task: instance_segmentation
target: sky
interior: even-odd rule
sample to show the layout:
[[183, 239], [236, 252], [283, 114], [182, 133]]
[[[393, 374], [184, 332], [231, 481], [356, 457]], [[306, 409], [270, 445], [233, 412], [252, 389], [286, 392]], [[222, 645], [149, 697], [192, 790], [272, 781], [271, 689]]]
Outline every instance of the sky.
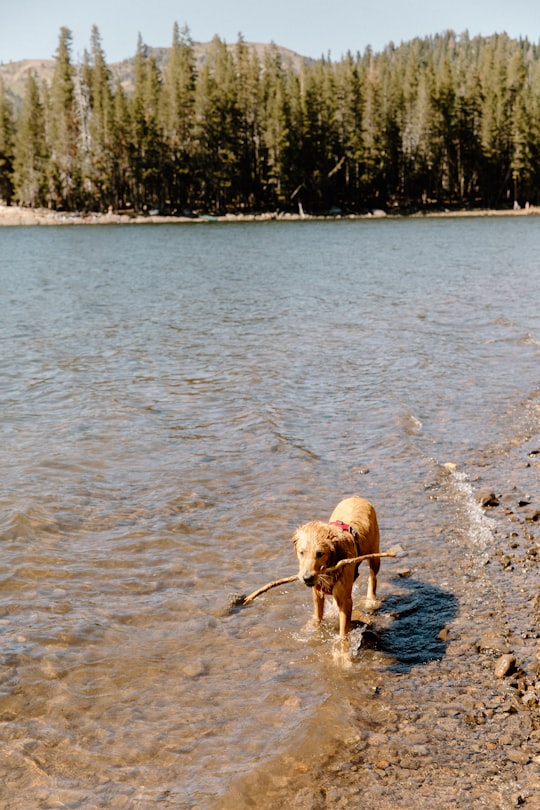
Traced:
[[66, 26], [73, 34], [72, 61], [78, 62], [89, 45], [91, 29], [94, 24], [98, 27], [108, 64], [134, 56], [139, 32], [147, 46], [170, 46], [174, 21], [181, 26], [187, 25], [195, 42], [208, 42], [215, 34], [228, 43], [236, 42], [239, 32], [247, 42], [273, 42], [309, 57], [318, 58], [324, 55], [338, 61], [347, 51], [362, 53], [369, 44], [377, 52], [391, 41], [395, 43], [452, 29], [458, 34], [467, 30], [471, 36], [505, 32], [514, 37], [523, 36], [536, 43], [540, 42], [540, 0], [340, 0], [201, 0], [195, 3], [176, 0], [23, 0], [0, 0], [0, 62], [53, 58], [57, 47], [60, 28]]

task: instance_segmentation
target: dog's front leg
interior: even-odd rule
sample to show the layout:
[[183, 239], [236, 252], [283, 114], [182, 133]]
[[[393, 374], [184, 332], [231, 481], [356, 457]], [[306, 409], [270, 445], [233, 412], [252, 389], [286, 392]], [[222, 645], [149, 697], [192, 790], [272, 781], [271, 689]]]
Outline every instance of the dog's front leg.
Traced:
[[340, 636], [343, 638], [347, 636], [349, 632], [351, 624], [351, 620], [353, 603], [351, 598], [345, 598], [338, 604], [339, 614], [339, 620]]
[[313, 598], [314, 612], [313, 617], [315, 622], [319, 623], [322, 621], [324, 609], [324, 595], [325, 594], [313, 587], [312, 591], [313, 593]]

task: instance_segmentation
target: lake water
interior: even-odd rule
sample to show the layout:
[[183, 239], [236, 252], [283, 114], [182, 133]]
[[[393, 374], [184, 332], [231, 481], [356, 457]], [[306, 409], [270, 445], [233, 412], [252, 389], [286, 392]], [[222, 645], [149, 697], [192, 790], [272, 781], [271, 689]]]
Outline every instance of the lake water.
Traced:
[[[437, 704], [430, 666], [444, 666], [445, 648], [438, 631], [454, 622], [465, 635], [498, 600], [504, 586], [477, 562], [493, 540], [489, 519], [475, 506], [474, 491], [489, 465], [501, 464], [538, 416], [540, 340], [540, 218], [486, 218], [0, 229], [1, 360], [0, 491], [0, 795], [6, 808], [188, 808], [272, 806], [274, 790], [301, 790], [303, 777], [344, 743], [385, 725], [385, 713], [395, 701]], [[376, 644], [361, 644], [361, 626], [352, 631], [357, 651], [347, 666], [335, 660], [336, 621], [332, 613], [316, 633], [306, 631], [312, 594], [300, 583], [272, 590], [243, 610], [228, 611], [231, 594], [247, 592], [297, 569], [289, 538], [299, 522], [328, 516], [340, 498], [355, 493], [368, 497], [378, 510], [382, 548], [400, 545], [404, 553], [381, 564]], [[366, 570], [361, 566], [357, 598], [365, 592]], [[468, 676], [454, 668], [447, 676], [455, 681]]]

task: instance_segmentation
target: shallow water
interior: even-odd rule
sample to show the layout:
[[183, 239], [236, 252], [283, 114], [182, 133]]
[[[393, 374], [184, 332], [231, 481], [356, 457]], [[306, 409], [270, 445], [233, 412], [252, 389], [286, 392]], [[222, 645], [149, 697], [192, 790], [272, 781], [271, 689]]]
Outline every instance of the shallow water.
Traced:
[[[248, 806], [254, 790], [259, 806], [293, 756], [297, 775], [338, 744], [383, 727], [393, 699], [437, 701], [426, 667], [444, 665], [450, 680], [463, 677], [447, 659], [440, 630], [454, 621], [466, 632], [483, 612], [496, 612], [502, 587], [482, 561], [493, 540], [493, 527], [474, 501], [474, 476], [489, 454], [503, 456], [519, 437], [537, 390], [540, 339], [538, 249], [540, 225], [536, 218], [1, 229], [0, 233], [2, 465], [4, 484], [0, 498], [0, 770], [6, 807], [171, 807]], [[300, 583], [273, 590], [242, 611], [228, 611], [230, 593], [245, 592], [296, 569], [289, 538], [298, 522], [328, 515], [340, 497], [356, 492], [371, 499], [378, 511], [384, 549], [399, 543], [404, 555], [381, 564], [375, 644], [354, 629], [357, 652], [350, 661], [335, 661], [335, 621], [331, 614], [318, 633], [306, 631], [311, 595]], [[367, 576], [362, 568], [356, 597], [360, 606]], [[391, 683], [389, 698], [381, 697], [381, 683]]]

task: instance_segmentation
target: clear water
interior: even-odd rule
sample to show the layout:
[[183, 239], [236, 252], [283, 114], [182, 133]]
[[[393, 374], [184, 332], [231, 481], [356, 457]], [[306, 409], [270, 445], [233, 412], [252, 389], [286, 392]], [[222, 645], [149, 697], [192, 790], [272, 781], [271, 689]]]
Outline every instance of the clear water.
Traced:
[[[491, 537], [489, 523], [476, 510], [467, 471], [495, 447], [510, 446], [537, 397], [540, 337], [540, 220], [501, 218], [470, 219], [34, 228], [0, 228], [0, 404], [0, 464], [0, 793], [6, 807], [170, 807], [249, 806], [247, 783], [261, 786], [294, 755], [307, 762], [332, 750], [334, 739], [357, 735], [382, 715], [372, 698], [383, 672], [395, 692], [437, 699], [421, 672], [424, 663], [444, 660], [445, 645], [436, 634], [448, 622], [475, 623], [478, 598], [497, 600], [493, 580], [473, 597], [469, 586]], [[320, 633], [306, 633], [311, 594], [298, 583], [272, 591], [242, 611], [228, 611], [230, 594], [249, 591], [296, 568], [289, 537], [299, 522], [328, 515], [338, 500], [354, 492], [370, 498], [378, 510], [384, 548], [400, 543], [407, 557], [382, 562], [378, 646], [361, 648], [348, 668], [339, 667], [331, 654], [337, 628], [331, 614]], [[395, 574], [405, 564], [414, 574], [404, 581]], [[443, 463], [457, 463], [458, 473], [449, 474]], [[361, 570], [358, 597], [365, 588], [365, 571]]]

